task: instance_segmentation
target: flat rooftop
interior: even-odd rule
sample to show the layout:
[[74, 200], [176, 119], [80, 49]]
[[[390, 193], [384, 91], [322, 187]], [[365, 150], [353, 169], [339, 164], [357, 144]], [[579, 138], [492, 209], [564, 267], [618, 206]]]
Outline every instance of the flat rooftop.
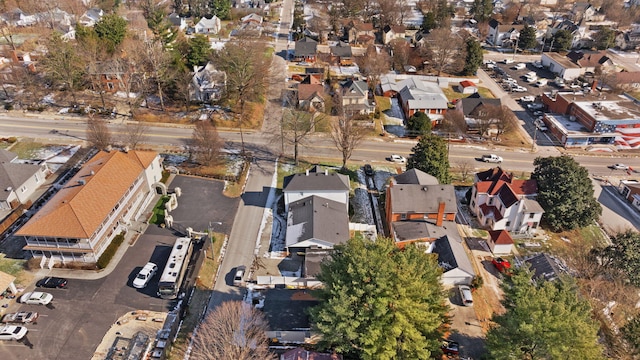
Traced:
[[[575, 138], [578, 137], [593, 137], [594, 133], [590, 132], [579, 122], [574, 120], [572, 121], [569, 116], [561, 115], [557, 114], [547, 113], [545, 116], [546, 120], [552, 124], [558, 129], [559, 129], [569, 137]], [[616, 132], [610, 133], [599, 133], [598, 136], [620, 136], [620, 133]]]
[[580, 68], [580, 66], [571, 61], [568, 57], [561, 55], [557, 53], [543, 53], [545, 54], [542, 54], [547, 56], [565, 68]]
[[267, 319], [269, 325], [269, 329], [273, 331], [287, 331], [310, 328], [310, 323], [307, 309], [316, 305], [320, 302], [310, 295], [310, 291], [283, 289], [269, 289], [264, 292], [265, 298], [263, 311]]

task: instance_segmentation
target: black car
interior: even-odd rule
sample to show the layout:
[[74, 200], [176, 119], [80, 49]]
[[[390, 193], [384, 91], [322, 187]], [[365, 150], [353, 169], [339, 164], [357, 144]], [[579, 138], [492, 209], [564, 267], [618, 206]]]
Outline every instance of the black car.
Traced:
[[374, 171], [371, 165], [369, 164], [365, 164], [363, 168], [365, 175], [369, 176], [373, 176], [374, 175]]
[[67, 284], [67, 279], [56, 277], [46, 277], [36, 282], [36, 286], [38, 287], [51, 288], [66, 288]]

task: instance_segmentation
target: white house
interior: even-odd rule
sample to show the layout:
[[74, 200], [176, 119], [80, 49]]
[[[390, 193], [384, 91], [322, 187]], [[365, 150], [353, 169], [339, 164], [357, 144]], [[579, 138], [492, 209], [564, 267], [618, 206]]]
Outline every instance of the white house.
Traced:
[[350, 185], [348, 176], [336, 173], [330, 173], [326, 170], [322, 171], [318, 165], [304, 173], [292, 175], [285, 177], [283, 190], [285, 203], [285, 210], [289, 211], [290, 204], [310, 196], [316, 196], [341, 203], [348, 211], [348, 205]]
[[514, 179], [512, 174], [503, 171], [499, 166], [482, 172], [476, 173], [472, 190], [470, 209], [482, 226], [486, 226], [493, 230], [505, 230], [517, 233], [526, 233], [535, 232], [539, 225], [544, 210], [535, 199], [537, 195], [537, 184], [535, 180], [524, 180]]
[[26, 161], [20, 161], [15, 153], [0, 148], [0, 209], [7, 210], [15, 208], [20, 204], [26, 204], [39, 186], [43, 184], [46, 178], [51, 172], [44, 162]]
[[186, 18], [182, 17], [180, 17], [180, 15], [176, 13], [171, 13], [168, 17], [169, 22], [173, 25], [171, 26], [177, 27], [180, 31], [184, 31], [187, 27], [187, 23]]
[[505, 230], [489, 230], [489, 237], [487, 243], [493, 254], [497, 254], [504, 255], [510, 254], [513, 250], [514, 242], [510, 234]]
[[349, 239], [349, 221], [348, 210], [342, 203], [318, 196], [312, 195], [290, 203], [287, 214], [286, 243], [286, 248], [310, 248], [331, 249], [336, 245], [344, 243]]
[[102, 9], [96, 8], [92, 8], [88, 10], [80, 17], [79, 21], [77, 22], [86, 27], [92, 27], [104, 16], [104, 12]]
[[489, 31], [487, 39], [489, 42], [496, 46], [514, 46], [516, 42], [520, 35], [520, 30], [521, 32], [525, 25], [503, 25], [498, 20], [492, 19], [489, 23]]
[[[471, 263], [462, 245], [462, 240], [459, 235], [449, 231], [449, 235], [444, 236], [431, 243], [430, 248], [426, 251], [429, 253], [437, 254], [438, 258], [438, 264], [444, 270], [440, 281], [445, 285], [453, 286], [456, 285], [470, 285], [475, 277], [475, 272]], [[455, 229], [455, 222], [446, 222], [448, 227]]]
[[547, 53], [543, 53], [541, 57], [541, 62], [543, 66], [549, 68], [550, 71], [554, 73], [559, 77], [565, 80], [573, 80], [577, 78], [583, 74], [583, 71], [580, 66], [574, 63], [567, 57], [557, 53], [549, 52]]
[[144, 212], [154, 195], [156, 187], [164, 188], [164, 184], [159, 183], [162, 177], [161, 159], [158, 153], [149, 151], [100, 151], [83, 165], [73, 177], [14, 234], [22, 237], [26, 243], [22, 250], [30, 251], [34, 258], [43, 258], [47, 261], [66, 263], [70, 262], [95, 263], [117, 235], [126, 231], [130, 222]]
[[208, 102], [212, 100], [218, 100], [223, 92], [226, 80], [226, 73], [216, 70], [214, 65], [210, 62], [206, 65], [201, 67], [197, 66], [194, 67], [194, 73], [192, 81], [193, 98], [198, 101], [204, 102]]
[[221, 29], [221, 22], [218, 17], [214, 15], [210, 20], [205, 17], [201, 18], [199, 22], [195, 26], [195, 33], [200, 34], [217, 34]]

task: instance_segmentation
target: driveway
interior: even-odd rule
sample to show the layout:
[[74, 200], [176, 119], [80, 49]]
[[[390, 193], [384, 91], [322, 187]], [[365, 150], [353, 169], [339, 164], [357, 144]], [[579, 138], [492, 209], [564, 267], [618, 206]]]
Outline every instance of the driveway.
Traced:
[[[9, 310], [35, 310], [42, 314], [37, 324], [29, 325], [28, 341], [18, 342], [0, 341], [0, 352], [2, 360], [45, 359], [83, 360], [90, 359], [105, 334], [118, 318], [128, 312], [139, 310], [168, 311], [173, 307], [173, 301], [160, 299], [156, 295], [160, 270], [145, 289], [136, 289], [131, 286], [132, 279], [146, 262], [153, 261], [163, 270], [176, 237], [182, 235], [172, 230], [150, 225], [146, 230], [129, 248], [113, 271], [108, 276], [95, 280], [82, 279], [84, 271], [53, 270], [49, 275], [59, 275], [65, 272], [69, 273], [68, 289], [53, 289], [45, 290], [55, 295], [51, 307], [31, 305], [13, 304]], [[178, 228], [192, 227], [196, 231], [205, 230], [211, 221], [220, 221], [223, 225], [214, 225], [214, 232], [230, 232], [231, 225], [239, 200], [226, 198], [221, 193], [223, 186], [222, 182], [186, 176], [177, 176], [170, 185], [171, 189], [180, 186], [183, 193], [178, 202], [178, 207], [171, 213]], [[194, 250], [194, 256], [199, 256], [199, 252]]]

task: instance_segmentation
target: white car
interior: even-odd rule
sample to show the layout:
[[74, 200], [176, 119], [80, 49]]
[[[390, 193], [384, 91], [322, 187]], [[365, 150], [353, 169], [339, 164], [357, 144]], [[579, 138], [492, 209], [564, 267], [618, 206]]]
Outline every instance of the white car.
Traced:
[[535, 101], [535, 96], [524, 96], [520, 98], [520, 101], [523, 102], [531, 102]]
[[406, 158], [400, 155], [394, 154], [392, 154], [389, 158], [390, 161], [395, 162], [404, 163], [406, 162]]
[[27, 292], [20, 297], [20, 302], [25, 304], [48, 305], [53, 299], [53, 295], [49, 293], [41, 292]]
[[525, 92], [528, 90], [524, 87], [522, 86], [517, 86], [512, 88], [512, 91], [517, 92]]
[[548, 129], [546, 126], [546, 125], [542, 119], [539, 118], [534, 121], [535, 126], [539, 129], [537, 130], [539, 130], [543, 132], [547, 131]]
[[621, 163], [617, 163], [608, 167], [615, 170], [629, 170], [629, 166], [626, 165]]
[[149, 261], [139, 272], [136, 277], [133, 281], [133, 287], [136, 288], [141, 289], [147, 286], [152, 277], [155, 275], [158, 269], [157, 265]]
[[0, 340], [19, 340], [23, 338], [26, 334], [28, 330], [26, 327], [20, 326], [11, 325], [7, 325], [0, 328]]

